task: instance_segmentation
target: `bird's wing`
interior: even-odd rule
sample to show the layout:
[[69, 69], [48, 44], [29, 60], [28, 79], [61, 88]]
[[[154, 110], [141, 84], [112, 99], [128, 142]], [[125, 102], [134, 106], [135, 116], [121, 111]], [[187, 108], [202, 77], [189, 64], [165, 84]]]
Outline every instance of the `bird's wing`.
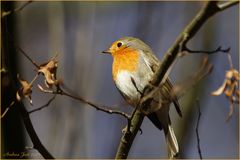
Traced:
[[[139, 39], [133, 38], [128, 38], [130, 39], [128, 43], [130, 43], [128, 44], [134, 48], [138, 48], [143, 58], [143, 59], [147, 66], [151, 68], [152, 72], [155, 72], [160, 63], [158, 59], [153, 52], [150, 47]], [[178, 102], [177, 97], [174, 93], [172, 93], [173, 86], [169, 79], [170, 78], [167, 78], [165, 84], [166, 93], [172, 96], [171, 98], [180, 117], [182, 117], [182, 112], [181, 114], [180, 106]]]
[[171, 97], [173, 101], [175, 108], [180, 117], [182, 117], [182, 113], [180, 107], [180, 105], [177, 99], [177, 97], [174, 93], [173, 91], [172, 93], [173, 86], [169, 78], [168, 77], [165, 83], [165, 85], [168, 89], [169, 90], [172, 97]]
[[[147, 49], [146, 47], [144, 51], [143, 49], [142, 55], [145, 62], [151, 69], [154, 73], [155, 72], [159, 64], [159, 62], [157, 58], [153, 53], [151, 49], [149, 51], [149, 47], [147, 45]], [[178, 113], [181, 118], [182, 116], [182, 114], [179, 103], [177, 99], [177, 96], [173, 93], [171, 93], [173, 88], [173, 86], [169, 78], [167, 78], [164, 86], [165, 86], [169, 95], [172, 95], [171, 99], [172, 99], [177, 112]]]

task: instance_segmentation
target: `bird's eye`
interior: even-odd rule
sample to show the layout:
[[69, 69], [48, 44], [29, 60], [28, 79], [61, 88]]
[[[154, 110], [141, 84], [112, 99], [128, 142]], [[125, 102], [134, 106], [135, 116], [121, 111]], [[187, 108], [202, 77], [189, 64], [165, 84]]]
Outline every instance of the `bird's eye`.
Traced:
[[120, 42], [118, 42], [117, 45], [118, 48], [122, 46], [122, 43]]

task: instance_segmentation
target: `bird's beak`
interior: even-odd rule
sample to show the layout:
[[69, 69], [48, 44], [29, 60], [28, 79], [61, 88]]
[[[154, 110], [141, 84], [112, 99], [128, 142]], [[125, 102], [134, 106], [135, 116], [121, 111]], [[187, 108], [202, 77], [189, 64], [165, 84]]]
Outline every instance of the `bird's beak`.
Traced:
[[106, 54], [110, 54], [112, 53], [108, 50], [104, 50], [106, 51], [102, 51], [101, 53]]

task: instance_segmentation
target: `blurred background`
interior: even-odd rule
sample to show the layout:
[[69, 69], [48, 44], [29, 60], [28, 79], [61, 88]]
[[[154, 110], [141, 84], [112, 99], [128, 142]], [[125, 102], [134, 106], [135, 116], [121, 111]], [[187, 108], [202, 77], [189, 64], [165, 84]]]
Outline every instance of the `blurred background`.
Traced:
[[[114, 85], [112, 80], [111, 69], [112, 60], [111, 56], [98, 54], [103, 50], [108, 49], [113, 41], [125, 36], [131, 36], [139, 38], [151, 46], [157, 57], [161, 58], [184, 28], [193, 18], [205, 2], [32, 2], [21, 11], [6, 17], [11, 19], [12, 28], [8, 28], [15, 42], [39, 64], [47, 61], [58, 53], [58, 76], [74, 93], [99, 104], [113, 106], [117, 109], [130, 113], [131, 109], [124, 101]], [[54, 157], [59, 158], [114, 158], [122, 134], [122, 130], [128, 122], [118, 115], [111, 115], [98, 111], [87, 105], [63, 96], [57, 96], [50, 106], [37, 112], [30, 114], [34, 127], [41, 141]], [[225, 120], [229, 110], [229, 103], [224, 95], [216, 97], [210, 96], [211, 92], [220, 87], [225, 77], [225, 71], [229, 69], [229, 65], [226, 54], [219, 53], [209, 56], [210, 63], [214, 65], [214, 71], [188, 92], [180, 101], [183, 113], [183, 119], [177, 115], [175, 109], [171, 109], [171, 119], [180, 147], [180, 158], [199, 158], [197, 147], [197, 139], [195, 131], [197, 120], [198, 110], [195, 99], [199, 99], [202, 114], [199, 129], [200, 143], [203, 158], [239, 158], [239, 109], [235, 103], [234, 114], [227, 124]], [[224, 48], [231, 47], [234, 68], [239, 69], [239, 9], [237, 5], [216, 15], [207, 22], [189, 43], [188, 47], [195, 50], [214, 50], [220, 45]], [[141, 127], [143, 134], [137, 134], [129, 154], [129, 158], [167, 158], [167, 150], [163, 132], [159, 130], [146, 118]], [[17, 148], [20, 150], [33, 145], [18, 116], [10, 117], [17, 110], [13, 106], [2, 122], [2, 154], [13, 151]], [[195, 73], [203, 57], [203, 54], [191, 54], [179, 59], [173, 68], [170, 77], [175, 84], [186, 81], [191, 75]], [[25, 79], [32, 80], [35, 75], [34, 67], [18, 50], [9, 63], [15, 63], [16, 71]], [[42, 106], [53, 96], [41, 93], [35, 85], [33, 89], [33, 107], [25, 100], [25, 106], [29, 110]], [[10, 7], [1, 9], [11, 9], [21, 6], [24, 2], [7, 3]], [[40, 158], [41, 156], [35, 149], [28, 152], [38, 154], [30, 158]], [[37, 83], [42, 84], [44, 78], [40, 78]]]

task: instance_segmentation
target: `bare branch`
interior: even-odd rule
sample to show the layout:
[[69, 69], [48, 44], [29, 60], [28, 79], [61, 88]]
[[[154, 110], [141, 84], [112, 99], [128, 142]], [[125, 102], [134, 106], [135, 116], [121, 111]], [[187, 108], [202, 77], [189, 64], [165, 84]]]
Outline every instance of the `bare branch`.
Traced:
[[222, 49], [220, 45], [217, 49], [211, 51], [197, 50], [191, 50], [185, 46], [182, 50], [184, 52], [185, 51], [189, 53], [201, 53], [208, 54], [212, 54], [220, 52], [227, 53], [230, 51], [230, 47], [225, 49]]
[[33, 126], [28, 113], [25, 107], [22, 104], [18, 107], [17, 108], [19, 109], [21, 116], [23, 119], [24, 124], [27, 131], [30, 137], [33, 144], [33, 148], [34, 148], [39, 151], [40, 154], [46, 159], [54, 159], [54, 158], [50, 153], [43, 145], [40, 140]]
[[40, 110], [49, 106], [54, 99], [55, 99], [56, 95], [54, 95], [51, 99], [47, 100], [49, 101], [44, 105], [38, 108], [32, 110], [28, 112], [30, 114]]
[[115, 157], [115, 159], [126, 159], [130, 150], [131, 146], [136, 135], [139, 130], [140, 127], [143, 121], [144, 117], [142, 113], [138, 110], [137, 110], [134, 115], [132, 121], [131, 119], [131, 123], [130, 132], [125, 132], [121, 139], [121, 140], [118, 147], [117, 153]]
[[198, 113], [197, 124], [196, 129], [195, 129], [197, 137], [197, 143], [198, 153], [201, 160], [202, 160], [202, 154], [201, 150], [200, 143], [199, 130], [198, 132], [199, 126], [201, 115], [200, 106], [198, 98], [197, 100]]
[[[25, 127], [28, 134], [29, 135], [35, 149], [46, 159], [52, 159], [54, 158], [49, 152], [43, 145], [40, 140], [32, 124], [31, 120], [27, 111], [25, 107], [22, 103], [17, 101], [17, 99], [14, 99], [16, 107], [13, 109], [17, 109], [18, 112], [23, 121], [24, 127]], [[7, 71], [10, 64], [6, 63], [5, 59], [6, 60], [11, 60], [9, 56], [11, 54], [7, 52], [11, 50], [11, 48], [14, 48], [14, 45], [10, 43], [8, 43], [8, 38], [10, 39], [13, 37], [11, 36], [7, 36], [5, 35], [10, 35], [8, 31], [8, 28], [10, 28], [14, 27], [12, 23], [6, 23], [4, 20], [4, 24], [2, 25], [2, 29], [3, 35], [2, 33], [1, 38], [4, 38], [4, 41], [2, 41], [2, 46], [3, 44], [2, 51], [2, 57], [4, 57], [1, 64]], [[7, 87], [9, 87], [9, 91], [7, 91], [11, 94], [18, 92], [14, 89], [18, 88], [15, 85], [16, 79], [13, 80], [12, 78], [14, 77], [10, 76], [9, 75], [10, 82]], [[21, 52], [38, 68], [38, 65], [32, 61], [31, 60], [23, 51]], [[19, 8], [14, 10], [13, 12], [19, 11], [23, 9], [26, 6], [23, 6]], [[12, 70], [16, 69], [13, 64], [11, 67], [13, 67]], [[33, 82], [35, 78], [34, 78], [32, 82]], [[11, 29], [10, 29], [10, 30], [14, 31]]]
[[46, 93], [62, 95], [66, 96], [79, 101], [83, 103], [88, 104], [90, 106], [91, 106], [97, 110], [102, 111], [109, 114], [115, 114], [120, 115], [126, 118], [127, 119], [129, 119], [130, 116], [127, 114], [121, 111], [109, 109], [109, 107], [107, 106], [101, 106], [95, 103], [91, 102], [90, 101], [83, 98], [79, 96], [76, 96], [66, 92], [59, 87], [58, 90], [59, 91], [55, 91], [47, 90], [43, 89], [40, 85], [38, 85], [39, 88], [42, 92]]
[[37, 73], [30, 83], [30, 85], [33, 85], [34, 81], [35, 82], [39, 75], [39, 73]]
[[6, 11], [2, 13], [1, 18], [3, 18], [14, 13], [18, 12], [22, 10], [33, 1], [31, 0], [28, 1], [19, 7], [15, 9], [10, 11]]
[[79, 101], [89, 105], [93, 107], [97, 110], [105, 112], [105, 113], [114, 114], [120, 115], [128, 119], [129, 117], [130, 116], [125, 113], [117, 110], [108, 109], [106, 109], [110, 107], [105, 106], [99, 106], [99, 105], [89, 101], [80, 97], [72, 95], [63, 91], [61, 92], [59, 93], [63, 95], [64, 95]]
[[131, 77], [131, 81], [134, 86], [136, 90], [141, 96], [142, 98], [143, 94], [140, 90], [139, 90], [133, 77]]
[[187, 44], [188, 41], [192, 39], [192, 38], [199, 30], [208, 19], [217, 13], [227, 8], [221, 9], [219, 8], [217, 4], [217, 1], [209, 1], [211, 2], [207, 2], [206, 4], [195, 17], [184, 30], [178, 37], [172, 46], [168, 50], [165, 54], [160, 65], [159, 66], [154, 76], [153, 77], [152, 82], [151, 80], [152, 85], [158, 86], [161, 82], [164, 76], [168, 69], [171, 65], [177, 56], [179, 52], [180, 43], [181, 44]]
[[4, 118], [5, 114], [6, 115], [10, 108], [11, 107], [15, 104], [15, 101], [12, 101], [10, 105], [6, 108], [4, 112], [1, 116], [1, 119]]
[[238, 4], [240, 2], [238, 1], [229, 1], [227, 2], [226, 2], [218, 4], [218, 8], [221, 10], [223, 10], [233, 6], [234, 5]]
[[22, 49], [18, 46], [15, 45], [15, 46], [20, 52], [21, 53], [34, 65], [38, 70], [40, 67], [27, 53]]

